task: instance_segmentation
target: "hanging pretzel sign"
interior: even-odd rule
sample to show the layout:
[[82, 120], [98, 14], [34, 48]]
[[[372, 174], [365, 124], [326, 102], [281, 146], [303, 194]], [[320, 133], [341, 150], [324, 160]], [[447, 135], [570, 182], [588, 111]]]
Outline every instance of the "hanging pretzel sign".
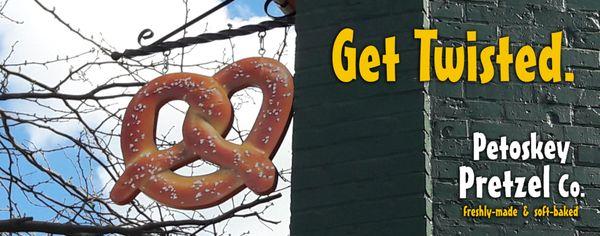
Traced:
[[[121, 132], [121, 146], [126, 167], [111, 192], [110, 198], [117, 204], [128, 204], [141, 192], [167, 206], [180, 209], [197, 209], [210, 207], [221, 203], [247, 187], [257, 194], [264, 195], [271, 193], [275, 188], [277, 180], [277, 172], [271, 160], [283, 139], [290, 122], [294, 88], [292, 76], [285, 66], [270, 58], [248, 58], [236, 62], [226, 67], [211, 77], [188, 73], [178, 73], [165, 75], [151, 81], [147, 84], [133, 97], [126, 111]], [[261, 89], [263, 96], [261, 108], [249, 135], [241, 145], [232, 143], [224, 139], [231, 127], [233, 115], [233, 109], [229, 99], [235, 92], [248, 87], [257, 87]], [[182, 100], [190, 104], [183, 123], [183, 141], [165, 150], [158, 150], [155, 142], [157, 117], [159, 109], [168, 102], [175, 100]], [[215, 173], [196, 176], [182, 176], [172, 172], [199, 159], [203, 159], [220, 167]]]

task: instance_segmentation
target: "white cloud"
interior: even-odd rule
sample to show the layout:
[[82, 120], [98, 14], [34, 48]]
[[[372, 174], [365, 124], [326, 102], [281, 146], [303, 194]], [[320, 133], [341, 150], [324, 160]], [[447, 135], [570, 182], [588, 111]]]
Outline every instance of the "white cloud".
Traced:
[[[78, 1], [55, 0], [42, 2], [48, 6], [55, 7], [56, 13], [87, 37], [105, 41], [103, 46], [112, 45], [119, 51], [138, 46], [136, 40], [138, 32], [145, 28], [152, 28], [155, 34], [154, 40], [182, 24], [184, 19], [184, 6], [181, 2], [151, 0], [120, 1], [116, 0], [98, 1], [84, 0]], [[17, 25], [4, 21], [0, 21], [1, 48], [3, 54], [7, 53], [6, 48], [18, 41], [15, 54], [11, 59], [12, 62], [35, 61], [44, 61], [56, 58], [57, 55], [73, 55], [90, 50], [93, 45], [80, 39], [77, 35], [68, 31], [47, 13], [43, 11], [32, 1], [10, 1], [5, 10], [6, 14], [25, 23]], [[267, 212], [266, 218], [283, 221], [278, 225], [272, 226], [273, 232], [254, 219], [235, 219], [227, 226], [233, 236], [249, 231], [254, 235], [287, 235], [289, 230], [289, 187], [281, 199], [277, 200], [275, 206]], [[206, 32], [215, 32], [226, 28], [229, 22], [235, 27], [267, 20], [267, 17], [232, 17], [227, 10], [223, 9], [190, 28], [188, 36]], [[96, 57], [92, 54], [61, 64], [53, 64], [49, 66], [24, 66], [22, 72], [46, 84], [54, 85], [68, 73], [71, 65], [80, 65]], [[230, 42], [226, 40], [187, 48], [190, 52], [186, 56], [186, 63], [191, 64], [231, 58]], [[72, 81], [61, 90], [66, 93], [82, 93], [107, 80], [114, 75], [122, 74], [123, 70], [116, 66], [91, 67], [85, 74], [91, 81]], [[258, 55], [258, 37], [254, 34], [233, 39], [235, 59]], [[49, 147], [59, 145], [64, 141], [31, 127], [28, 139], [37, 145]], [[289, 132], [274, 161], [278, 169], [291, 167], [291, 132]], [[49, 110], [24, 102], [3, 103], [9, 109], [41, 115], [53, 113]], [[273, 56], [284, 35], [283, 28], [267, 32], [266, 40], [267, 56]], [[282, 62], [293, 72], [295, 44], [295, 30], [289, 31], [287, 52], [282, 58]], [[190, 17], [194, 17], [219, 3], [215, 0], [189, 1], [191, 10]], [[52, 124], [53, 127], [69, 134], [77, 134], [83, 128], [75, 123]], [[179, 124], [182, 120], [181, 116], [161, 116], [159, 131], [170, 124]], [[249, 128], [256, 113], [248, 112], [239, 114], [239, 119], [247, 122], [242, 125]], [[191, 72], [210, 75], [215, 71], [196, 67], [186, 68], [186, 72]], [[92, 113], [83, 117], [92, 124], [100, 122], [103, 118]], [[12, 82], [12, 92], [29, 90], [25, 84]], [[45, 104], [52, 107], [65, 107], [59, 100], [47, 100]], [[127, 99], [120, 99], [111, 107], [115, 108], [127, 106]], [[141, 76], [148, 80], [155, 78], [158, 74], [151, 72], [144, 72]], [[97, 174], [102, 181], [109, 181], [108, 175], [98, 169]], [[116, 153], [120, 153], [118, 142], [111, 142], [111, 148]], [[260, 97], [253, 107], [244, 107], [245, 110], [257, 110], [260, 103]], [[146, 203], [153, 202], [142, 194], [137, 198]], [[215, 208], [199, 211], [203, 213], [216, 214]], [[132, 77], [123, 77], [119, 82], [133, 81]], [[175, 132], [171, 139], [180, 139], [180, 132]], [[157, 62], [163, 57], [159, 54], [152, 59]], [[106, 56], [101, 56], [99, 60], [111, 60]], [[169, 68], [177, 72], [179, 68]]]

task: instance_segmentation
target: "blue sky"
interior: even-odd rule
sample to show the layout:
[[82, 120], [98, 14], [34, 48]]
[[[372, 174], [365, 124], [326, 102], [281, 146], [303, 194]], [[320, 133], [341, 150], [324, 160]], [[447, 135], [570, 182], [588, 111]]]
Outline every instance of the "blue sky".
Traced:
[[[254, 16], [264, 16], [265, 14], [263, 10], [264, 0], [236, 0], [227, 7], [232, 16], [243, 19], [247, 19]], [[49, 165], [54, 169], [58, 169], [62, 175], [68, 178], [68, 176], [76, 177], [77, 172], [74, 168], [73, 164], [65, 160], [64, 156], [76, 156], [76, 150], [67, 150], [69, 151], [49, 153], [46, 157], [49, 161]], [[33, 207], [29, 200], [35, 201], [35, 199], [26, 199], [22, 193], [14, 192], [13, 199], [19, 206], [28, 206], [19, 208], [24, 215], [34, 216], [36, 220], [46, 220], [55, 215], [51, 211], [42, 207]], [[75, 201], [61, 188], [52, 185], [42, 186], [38, 189], [53, 196], [65, 196], [64, 200], [66, 204]], [[32, 174], [27, 176], [26, 182], [34, 183], [40, 180], [48, 178], [35, 173], [35, 169], [28, 164], [24, 159], [19, 160], [20, 168], [23, 172], [31, 172]], [[23, 143], [30, 138], [27, 130], [23, 128], [17, 128], [12, 131], [15, 138]], [[0, 58], [6, 57], [6, 46], [3, 41], [3, 31], [0, 27]], [[5, 102], [0, 102], [0, 109], [10, 108], [14, 110], [21, 102]], [[93, 165], [84, 166], [84, 172], [92, 173], [97, 166]], [[0, 212], [0, 219], [4, 219], [8, 218], [7, 212]], [[0, 161], [0, 165], [4, 168], [8, 168], [8, 161]], [[3, 190], [0, 193], [0, 199], [8, 199]], [[272, 4], [272, 12], [277, 15], [276, 6]], [[0, 207], [5, 207], [4, 200], [0, 200]], [[3, 156], [0, 159], [7, 160]], [[79, 181], [75, 177], [74, 182]]]
[[230, 11], [233, 16], [238, 17], [245, 19], [246, 19], [253, 16], [257, 16], [264, 15], [263, 4], [264, 6], [264, 0], [237, 0], [232, 3], [228, 6], [228, 10]]
[[[228, 7], [228, 9], [233, 16], [245, 19], [249, 18], [253, 16], [265, 16], [264, 9], [264, 4], [265, 0], [238, 0], [231, 3]], [[274, 2], [269, 5], [269, 12], [273, 15], [278, 16], [280, 15], [277, 6]]]

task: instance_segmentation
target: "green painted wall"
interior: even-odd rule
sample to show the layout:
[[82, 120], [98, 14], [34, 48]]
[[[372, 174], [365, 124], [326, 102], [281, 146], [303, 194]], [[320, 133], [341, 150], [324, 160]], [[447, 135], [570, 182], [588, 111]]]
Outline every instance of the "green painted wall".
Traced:
[[337, 81], [331, 66], [331, 47], [338, 32], [345, 27], [355, 28], [355, 47], [362, 48], [368, 43], [382, 48], [385, 36], [397, 35], [401, 59], [415, 57], [417, 46], [412, 39], [412, 29], [423, 25], [423, 5], [419, 2], [406, 2], [391, 0], [359, 1], [337, 0], [333, 1], [298, 1], [297, 30], [296, 88], [293, 148], [292, 220], [291, 229], [292, 235], [398, 235], [399, 228], [412, 235], [425, 235], [431, 211], [430, 191], [426, 164], [428, 157], [424, 152], [426, 138], [424, 112], [425, 106], [423, 85], [417, 81], [417, 64], [408, 60], [398, 66], [398, 82], [394, 84], [379, 83], [369, 84], [362, 82], [343, 84]]
[[[533, 1], [495, 0], [461, 1], [457, 0], [413, 1], [387, 0], [338, 0], [304, 1], [298, 2], [296, 64], [296, 89], [293, 146], [292, 209], [291, 236], [312, 235], [511, 235], [526, 233], [530, 235], [600, 235], [600, 115], [600, 0], [537, 0]], [[562, 199], [554, 192], [554, 199], [459, 201], [457, 184], [458, 166], [471, 166], [479, 175], [497, 175], [508, 169], [523, 176], [540, 175], [544, 162], [472, 162], [471, 135], [478, 130], [492, 138], [506, 135], [515, 139], [527, 139], [529, 132], [537, 132], [541, 137], [572, 141], [576, 161], [563, 166], [551, 161], [553, 173], [571, 173], [583, 184], [587, 197], [578, 202], [583, 206], [581, 219], [512, 219], [474, 220], [460, 216], [462, 205], [488, 204], [492, 206], [576, 203], [573, 199]], [[498, 37], [510, 35], [513, 48], [526, 44], [542, 47], [549, 43], [550, 32], [564, 30], [563, 66], [575, 72], [575, 83], [558, 85], [510, 83], [485, 85], [432, 83], [424, 84], [418, 82], [418, 43], [413, 37], [413, 28], [435, 28], [439, 30], [439, 43], [445, 45], [464, 44], [465, 30], [477, 30], [480, 48], [495, 43]], [[331, 49], [335, 36], [344, 26], [355, 29], [355, 47], [361, 49], [369, 43], [382, 49], [385, 37], [396, 35], [401, 61], [397, 68], [397, 82], [388, 84], [383, 80], [370, 84], [358, 80], [348, 84], [338, 82], [332, 70]], [[554, 185], [559, 174], [552, 176]]]
[[[563, 67], [575, 71], [575, 83], [547, 84], [538, 83], [526, 84], [519, 82], [514, 71], [509, 72], [515, 81], [508, 84], [499, 84], [496, 76], [494, 83], [489, 85], [431, 83], [429, 93], [431, 101], [433, 154], [432, 161], [434, 235], [600, 235], [600, 188], [600, 148], [600, 113], [596, 112], [600, 106], [600, 62], [599, 58], [600, 30], [599, 18], [600, 0], [544, 0], [528, 1], [506, 0], [466, 1], [437, 1], [430, 1], [429, 19], [431, 27], [439, 30], [440, 43], [444, 45], [456, 45], [465, 44], [465, 30], [478, 30], [479, 49], [489, 45], [496, 45], [498, 37], [511, 36], [511, 53], [516, 54], [516, 48], [526, 44], [531, 45], [538, 51], [542, 47], [550, 44], [550, 33], [563, 30]], [[458, 166], [471, 166], [479, 176], [501, 175], [505, 170], [511, 170], [513, 174], [523, 176], [542, 175], [542, 167], [547, 164], [551, 164], [551, 185], [555, 185], [562, 174], [569, 173], [584, 186], [587, 197], [577, 202], [583, 207], [580, 219], [534, 218], [521, 218], [481, 220], [462, 218], [460, 206], [485, 204], [496, 207], [504, 207], [509, 205], [537, 207], [544, 204], [576, 204], [575, 199], [562, 199], [555, 188], [551, 186], [552, 199], [540, 199], [527, 198], [523, 200], [492, 199], [488, 196], [483, 200], [458, 201]], [[485, 161], [486, 157], [477, 163], [472, 160], [472, 132], [484, 132], [491, 140], [506, 135], [509, 139], [528, 140], [530, 132], [536, 132], [543, 139], [570, 140], [572, 144], [571, 156], [575, 154], [575, 163], [570, 159], [568, 165], [561, 165], [555, 161]]]

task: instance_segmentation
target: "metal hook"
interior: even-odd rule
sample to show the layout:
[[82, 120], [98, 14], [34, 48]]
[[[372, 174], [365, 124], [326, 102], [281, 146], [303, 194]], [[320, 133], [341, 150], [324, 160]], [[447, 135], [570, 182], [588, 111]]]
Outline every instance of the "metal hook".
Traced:
[[151, 38], [154, 37], [154, 32], [150, 29], [144, 29], [139, 33], [137, 41], [140, 46], [145, 46], [142, 44], [142, 40], [146, 40]]

